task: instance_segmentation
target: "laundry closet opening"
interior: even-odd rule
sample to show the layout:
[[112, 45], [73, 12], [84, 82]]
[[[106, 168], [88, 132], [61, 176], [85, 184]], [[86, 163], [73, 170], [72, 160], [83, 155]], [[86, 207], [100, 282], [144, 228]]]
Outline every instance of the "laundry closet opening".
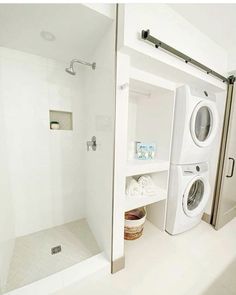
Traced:
[[[115, 184], [114, 204], [116, 209], [114, 217], [114, 241], [113, 248], [114, 272], [124, 267], [125, 256], [137, 250], [136, 246], [152, 239], [152, 235], [174, 235], [191, 229], [201, 221], [202, 216], [210, 217], [211, 213], [220, 143], [227, 89], [228, 79], [215, 71], [187, 55], [178, 56], [184, 49], [183, 44], [194, 46], [194, 41], [185, 34], [180, 38], [176, 37], [176, 48], [180, 47], [179, 52], [168, 52], [168, 45], [150, 35], [142, 36], [142, 29], [147, 28], [170, 41], [173, 30], [178, 35], [185, 23], [180, 21], [178, 26], [168, 18], [162, 17], [166, 12], [170, 16], [172, 12], [165, 7], [159, 6], [156, 10], [144, 5], [127, 5], [119, 8], [118, 55], [117, 68], [117, 108], [122, 115], [116, 114], [116, 132], [123, 147], [116, 147]], [[197, 48], [193, 55], [204, 61], [204, 57], [201, 59], [202, 48]], [[126, 239], [140, 238], [140, 241], [124, 241], [124, 229]], [[195, 27], [188, 27], [189, 31], [195, 32]], [[214, 60], [209, 59], [209, 64], [214, 66]], [[199, 35], [199, 40], [203, 40], [205, 36]], [[132, 218], [139, 221], [133, 223]], [[167, 233], [159, 233], [158, 229], [162, 231]], [[185, 51], [190, 54], [189, 48]], [[164, 25], [160, 27], [162, 21]]]
[[[127, 108], [123, 113], [127, 114], [126, 121], [128, 125], [122, 127], [127, 130], [126, 138], [122, 138], [127, 143], [124, 173], [120, 171], [124, 179], [124, 216], [125, 240], [134, 240], [138, 238], [143, 240], [151, 238], [150, 235], [158, 232], [154, 227], [171, 235], [175, 235], [191, 229], [200, 223], [203, 214], [210, 214], [213, 196], [220, 137], [219, 131], [222, 127], [223, 117], [223, 108], [218, 107], [224, 103], [225, 91], [213, 92], [207, 88], [185, 84], [183, 85], [176, 84], [150, 72], [140, 70], [131, 58], [121, 55], [121, 65], [125, 68], [124, 63], [129, 69], [129, 81], [121, 85], [128, 85], [128, 90], [121, 92], [120, 99], [124, 99], [123, 106]], [[132, 252], [131, 248], [135, 249], [136, 241], [125, 241], [124, 250], [128, 249], [128, 253]], [[124, 104], [125, 96], [128, 102]], [[145, 218], [142, 213], [144, 209]]]

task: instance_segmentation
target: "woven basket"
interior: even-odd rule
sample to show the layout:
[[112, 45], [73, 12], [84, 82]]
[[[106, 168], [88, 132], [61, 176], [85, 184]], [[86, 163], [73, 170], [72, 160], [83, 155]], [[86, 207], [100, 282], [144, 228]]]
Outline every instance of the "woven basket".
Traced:
[[125, 221], [124, 238], [127, 240], [133, 240], [137, 239], [142, 236], [144, 224], [146, 219], [146, 211], [144, 207], [129, 211], [125, 213]]

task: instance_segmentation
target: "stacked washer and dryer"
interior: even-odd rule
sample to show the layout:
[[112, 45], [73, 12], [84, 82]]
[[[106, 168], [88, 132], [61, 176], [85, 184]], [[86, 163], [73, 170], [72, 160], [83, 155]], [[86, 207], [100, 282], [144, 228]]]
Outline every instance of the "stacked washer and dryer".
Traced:
[[167, 209], [166, 231], [172, 235], [181, 233], [192, 228], [200, 222], [211, 193], [211, 189], [209, 181], [209, 160], [213, 146], [212, 144], [218, 129], [218, 115], [216, 105], [216, 100], [215, 96], [204, 91], [199, 91], [186, 85], [177, 89], [176, 97], [173, 134], [170, 173]]

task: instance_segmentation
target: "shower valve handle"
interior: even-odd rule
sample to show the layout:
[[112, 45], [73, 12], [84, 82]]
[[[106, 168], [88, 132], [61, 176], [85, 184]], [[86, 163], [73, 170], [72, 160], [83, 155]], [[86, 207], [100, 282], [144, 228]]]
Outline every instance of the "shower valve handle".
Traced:
[[95, 151], [96, 151], [97, 147], [96, 137], [94, 136], [93, 135], [90, 141], [87, 141], [87, 151], [92, 151], [90, 150]]

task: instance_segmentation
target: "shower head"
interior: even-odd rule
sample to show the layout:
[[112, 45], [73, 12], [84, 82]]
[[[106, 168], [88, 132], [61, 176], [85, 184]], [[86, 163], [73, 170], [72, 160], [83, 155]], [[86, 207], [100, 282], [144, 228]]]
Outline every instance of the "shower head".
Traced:
[[75, 72], [73, 67], [69, 67], [64, 70], [71, 75], [75, 75], [77, 73]]
[[93, 70], [97, 69], [96, 68], [96, 64], [95, 62], [91, 63], [86, 62], [81, 60], [75, 59], [74, 59], [70, 62], [70, 66], [64, 70], [66, 71], [66, 72], [72, 75], [75, 75], [76, 73], [74, 69], [74, 63], [78, 63], [88, 66], [92, 67]]

